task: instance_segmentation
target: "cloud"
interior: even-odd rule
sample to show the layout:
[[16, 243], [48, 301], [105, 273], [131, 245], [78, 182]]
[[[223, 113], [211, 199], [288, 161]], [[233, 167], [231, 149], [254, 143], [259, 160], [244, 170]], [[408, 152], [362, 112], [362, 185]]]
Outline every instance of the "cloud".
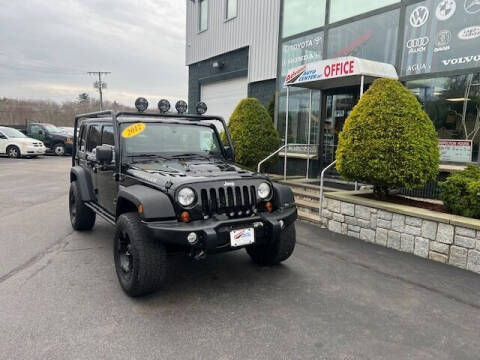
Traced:
[[81, 92], [87, 92], [96, 97], [93, 87], [94, 78], [87, 75], [86, 71], [111, 71], [105, 78], [109, 88], [104, 93], [106, 99], [131, 105], [136, 96], [152, 97], [151, 101], [155, 102], [162, 97], [173, 99], [187, 98], [187, 69], [184, 64], [185, 34], [185, 1], [173, 0], [68, 0], [44, 1], [37, 0], [23, 1], [0, 0], [1, 11], [0, 16], [0, 97], [47, 99], [59, 101], [72, 100]]

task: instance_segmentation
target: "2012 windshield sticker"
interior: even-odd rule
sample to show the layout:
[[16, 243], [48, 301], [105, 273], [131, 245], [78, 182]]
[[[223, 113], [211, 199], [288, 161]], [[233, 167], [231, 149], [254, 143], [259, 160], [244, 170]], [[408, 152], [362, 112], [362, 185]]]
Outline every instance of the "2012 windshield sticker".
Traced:
[[146, 124], [144, 123], [136, 123], [127, 127], [123, 130], [121, 135], [122, 135], [123, 138], [130, 138], [138, 135], [144, 131], [146, 127]]

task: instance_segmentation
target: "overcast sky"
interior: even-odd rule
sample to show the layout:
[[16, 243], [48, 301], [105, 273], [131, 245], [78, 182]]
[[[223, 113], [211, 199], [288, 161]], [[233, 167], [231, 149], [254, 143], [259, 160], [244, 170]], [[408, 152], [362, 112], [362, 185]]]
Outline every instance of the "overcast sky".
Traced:
[[94, 78], [86, 74], [87, 71], [112, 71], [105, 78], [108, 88], [103, 95], [106, 100], [114, 100], [130, 106], [136, 97], [144, 96], [153, 104], [161, 98], [178, 99], [187, 97], [187, 68], [185, 64], [185, 0], [7, 0], [0, 0], [0, 97], [36, 99], [48, 99], [57, 101], [74, 100], [82, 91], [98, 98], [98, 94], [93, 87]]

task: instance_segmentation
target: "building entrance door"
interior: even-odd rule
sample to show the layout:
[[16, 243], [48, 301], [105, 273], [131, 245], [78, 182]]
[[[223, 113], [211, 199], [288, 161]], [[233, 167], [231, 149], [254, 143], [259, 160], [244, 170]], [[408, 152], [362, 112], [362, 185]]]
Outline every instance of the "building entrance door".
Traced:
[[335, 160], [336, 151], [338, 144], [339, 134], [342, 130], [346, 119], [359, 99], [359, 92], [358, 88], [344, 88], [342, 89], [334, 89], [325, 91], [323, 98], [323, 109], [320, 129], [322, 142], [321, 142], [319, 151], [322, 156], [320, 156], [320, 170], [327, 166]]

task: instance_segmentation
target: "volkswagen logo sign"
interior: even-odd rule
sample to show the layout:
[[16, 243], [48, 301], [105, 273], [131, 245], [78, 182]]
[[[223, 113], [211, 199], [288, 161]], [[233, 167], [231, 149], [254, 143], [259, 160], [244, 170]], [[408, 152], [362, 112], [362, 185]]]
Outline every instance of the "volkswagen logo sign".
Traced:
[[410, 21], [411, 26], [415, 27], [419, 27], [425, 24], [427, 21], [429, 17], [429, 11], [427, 7], [423, 6], [417, 6], [412, 12], [409, 19]]
[[480, 0], [465, 0], [464, 4], [464, 8], [467, 13], [472, 15], [477, 13], [480, 12]]

